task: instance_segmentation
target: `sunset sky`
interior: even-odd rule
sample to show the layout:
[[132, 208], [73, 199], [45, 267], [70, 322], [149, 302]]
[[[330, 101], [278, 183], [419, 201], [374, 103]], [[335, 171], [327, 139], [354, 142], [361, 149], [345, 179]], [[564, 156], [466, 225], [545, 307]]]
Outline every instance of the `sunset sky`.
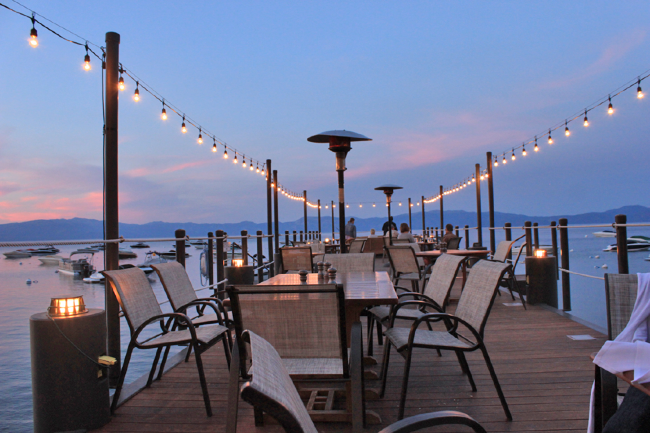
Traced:
[[[347, 199], [353, 204], [347, 214], [361, 217], [384, 216], [385, 206], [358, 208], [358, 202], [383, 203], [384, 196], [372, 188], [389, 182], [405, 187], [393, 197], [397, 202], [437, 194], [439, 185], [449, 186], [472, 175], [475, 163], [486, 166], [486, 151], [502, 154], [539, 134], [539, 153], [527, 145], [528, 155], [495, 168], [495, 210], [533, 215], [572, 214], [636, 204], [650, 206], [648, 163], [650, 159], [650, 95], [637, 100], [635, 87], [613, 99], [614, 114], [608, 116], [606, 104], [589, 113], [590, 127], [582, 127], [582, 117], [568, 125], [573, 133], [568, 139], [558, 129], [551, 147], [546, 142], [548, 128], [565, 121], [650, 69], [650, 1], [444, 2], [440, 1], [264, 2], [123, 1], [103, 2], [24, 0], [23, 4], [82, 37], [52, 26], [69, 39], [103, 45], [106, 31], [121, 33], [120, 61], [158, 92], [222, 140], [257, 161], [272, 159], [282, 184], [295, 191], [307, 190], [309, 200], [336, 201], [335, 159], [324, 144], [307, 143], [307, 137], [330, 129], [347, 129], [373, 138], [371, 142], [353, 144], [346, 174]], [[100, 61], [93, 57], [89, 73], [82, 68], [85, 49], [60, 39], [38, 25], [39, 47], [28, 46], [31, 21], [0, 7], [0, 223], [70, 217], [102, 218], [102, 85]], [[265, 221], [265, 179], [239, 166], [211, 151], [212, 141], [197, 145], [197, 129], [181, 134], [181, 119], [172, 114], [167, 122], [160, 119], [161, 104], [143, 90], [138, 104], [131, 99], [136, 85], [126, 77], [127, 88], [120, 97], [120, 220], [131, 223]], [[445, 198], [445, 209], [475, 210], [475, 191], [471, 187]], [[302, 204], [280, 197], [280, 220], [287, 221], [302, 218]], [[9, 0], [0, 2], [31, 16], [23, 7]], [[640, 85], [650, 93], [650, 79]], [[488, 209], [484, 187], [483, 209]]]

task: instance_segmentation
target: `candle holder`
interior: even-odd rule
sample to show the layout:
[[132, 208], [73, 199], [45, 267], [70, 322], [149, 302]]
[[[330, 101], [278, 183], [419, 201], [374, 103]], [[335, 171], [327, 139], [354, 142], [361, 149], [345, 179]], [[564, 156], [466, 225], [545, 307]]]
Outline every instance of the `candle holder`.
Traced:
[[224, 267], [224, 271], [225, 277], [228, 281], [228, 285], [253, 285], [255, 280], [255, 271], [253, 266], [243, 266], [243, 259], [234, 259], [230, 262], [234, 265]]

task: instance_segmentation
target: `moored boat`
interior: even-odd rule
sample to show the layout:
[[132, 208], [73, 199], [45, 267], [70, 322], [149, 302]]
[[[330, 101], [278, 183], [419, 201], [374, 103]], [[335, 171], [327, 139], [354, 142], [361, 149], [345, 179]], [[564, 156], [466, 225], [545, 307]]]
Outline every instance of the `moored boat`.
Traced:
[[[628, 252], [640, 251], [644, 251], [650, 249], [650, 238], [642, 236], [635, 236], [627, 238], [627, 246]], [[606, 247], [603, 251], [608, 252], [617, 252], [617, 244], [611, 244]]]
[[139, 242], [132, 245], [131, 246], [132, 250], [134, 248], [150, 248], [150, 246], [149, 245], [142, 242]]
[[[89, 277], [94, 271], [92, 260], [94, 256], [94, 252], [82, 252], [76, 251], [71, 253], [69, 258], [63, 258], [59, 260], [59, 273], [70, 275], [80, 275], [83, 277]], [[84, 255], [84, 257], [75, 260], [71, 258], [76, 255]]]
[[119, 258], [120, 259], [128, 259], [137, 258], [137, 254], [134, 252], [126, 249], [122, 249], [120, 248], [118, 252]]
[[60, 260], [64, 257], [57, 255], [47, 255], [49, 256], [39, 257], [38, 256], [38, 260], [44, 265], [58, 265]]
[[31, 257], [30, 253], [18, 250], [16, 251], [12, 251], [4, 253], [3, 253], [6, 258], [8, 259], [27, 258]]
[[602, 230], [602, 231], [591, 233], [596, 237], [616, 237], [616, 233], [612, 230]]

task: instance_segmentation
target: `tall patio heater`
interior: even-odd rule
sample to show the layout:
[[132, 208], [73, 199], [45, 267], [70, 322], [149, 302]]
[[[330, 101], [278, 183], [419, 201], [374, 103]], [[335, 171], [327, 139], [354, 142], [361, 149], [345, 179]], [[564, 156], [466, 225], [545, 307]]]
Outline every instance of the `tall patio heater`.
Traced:
[[383, 185], [374, 189], [382, 191], [386, 194], [386, 201], [388, 210], [389, 232], [389, 241], [390, 239], [389, 245], [393, 245], [392, 235], [392, 231], [390, 227], [391, 211], [391, 197], [394, 191], [398, 189], [403, 189], [403, 187], [391, 184]]
[[354, 132], [343, 130], [334, 130], [330, 131], [326, 131], [308, 138], [308, 142], [319, 143], [329, 143], [329, 150], [336, 153], [336, 171], [338, 172], [339, 204], [339, 225], [340, 233], [341, 253], [346, 253], [347, 249], [345, 243], [345, 209], [344, 186], [344, 171], [346, 170], [345, 161], [348, 152], [352, 149], [350, 144], [354, 141], [371, 141], [372, 139]]

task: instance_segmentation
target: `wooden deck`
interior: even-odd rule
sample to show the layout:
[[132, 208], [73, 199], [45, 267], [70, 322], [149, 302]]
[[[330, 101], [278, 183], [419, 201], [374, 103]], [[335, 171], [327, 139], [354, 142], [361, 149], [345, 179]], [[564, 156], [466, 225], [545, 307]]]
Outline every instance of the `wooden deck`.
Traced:
[[[605, 336], [589, 328], [537, 306], [532, 306], [526, 311], [521, 307], [507, 307], [502, 304], [512, 300], [505, 294], [497, 298], [486, 328], [486, 344], [514, 418], [512, 422], [507, 421], [480, 353], [467, 355], [479, 392], [472, 393], [454, 355], [444, 352], [441, 358], [432, 351], [420, 351], [415, 353], [411, 371], [406, 416], [438, 410], [460, 410], [472, 416], [490, 432], [561, 432], [586, 430], [590, 389], [593, 378], [593, 365], [588, 356], [599, 349], [605, 341]], [[227, 409], [227, 370], [222, 348], [218, 345], [203, 356], [214, 415], [211, 419], [206, 417], [194, 361], [179, 364], [148, 389], [144, 390], [117, 410], [111, 422], [100, 430], [107, 432], [224, 432]], [[386, 395], [382, 400], [368, 401], [367, 408], [381, 415], [384, 424], [368, 427], [366, 431], [375, 432], [396, 420], [403, 365], [402, 357], [392, 353]], [[269, 424], [258, 428], [254, 427], [252, 407], [240, 402], [238, 432], [277, 432], [283, 430], [277, 425]], [[318, 430], [322, 432], [343, 432], [352, 430], [348, 425], [318, 423]], [[589, 334], [597, 339], [582, 341], [571, 340], [566, 335]], [[379, 387], [379, 381], [366, 381], [366, 387]], [[381, 358], [382, 347], [376, 347], [376, 354]], [[469, 431], [456, 428], [436, 431]], [[380, 366], [368, 367], [378, 372]]]

